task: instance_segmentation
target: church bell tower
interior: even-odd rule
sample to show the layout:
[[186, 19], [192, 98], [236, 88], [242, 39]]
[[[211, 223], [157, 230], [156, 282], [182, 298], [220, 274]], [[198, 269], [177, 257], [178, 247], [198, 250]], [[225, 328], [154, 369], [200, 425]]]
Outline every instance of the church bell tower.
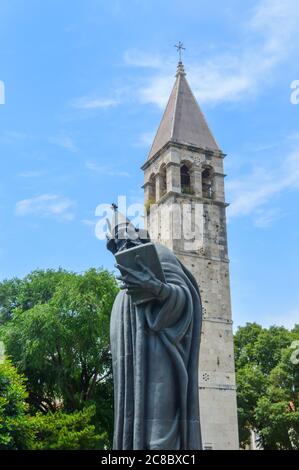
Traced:
[[225, 202], [223, 161], [225, 156], [218, 146], [212, 134], [186, 79], [184, 67], [180, 59], [178, 65], [175, 83], [146, 162], [142, 167], [144, 174], [144, 186], [146, 217], [146, 225], [152, 239], [169, 247], [194, 276], [200, 289], [203, 311], [203, 318], [199, 364], [199, 392], [202, 439], [204, 449], [239, 449], [233, 342], [226, 222], [226, 208], [228, 204]]

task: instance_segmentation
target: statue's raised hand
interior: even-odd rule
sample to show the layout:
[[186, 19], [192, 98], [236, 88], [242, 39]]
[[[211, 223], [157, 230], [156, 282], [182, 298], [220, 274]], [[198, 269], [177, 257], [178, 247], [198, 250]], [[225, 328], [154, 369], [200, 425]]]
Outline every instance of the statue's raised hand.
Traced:
[[122, 289], [126, 289], [126, 292], [129, 294], [139, 293], [143, 291], [149, 292], [155, 296], [159, 299], [165, 299], [168, 295], [168, 288], [167, 284], [162, 283], [148, 267], [142, 262], [141, 258], [137, 255], [135, 258], [135, 262], [140, 269], [137, 270], [129, 268], [119, 264], [114, 265], [121, 271], [122, 275], [116, 278], [123, 282]]

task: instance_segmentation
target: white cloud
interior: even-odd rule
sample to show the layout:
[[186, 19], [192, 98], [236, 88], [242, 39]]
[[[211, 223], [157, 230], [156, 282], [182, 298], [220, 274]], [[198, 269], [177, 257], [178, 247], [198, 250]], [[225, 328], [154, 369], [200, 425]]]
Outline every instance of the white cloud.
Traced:
[[[195, 95], [200, 103], [219, 103], [227, 101], [235, 101], [239, 99], [242, 93], [249, 90], [253, 91], [253, 81], [247, 70], [237, 70], [240, 62], [230, 57], [224, 58], [217, 58], [212, 62], [208, 62], [201, 65], [191, 64], [188, 68], [188, 80]], [[164, 108], [169, 97], [174, 78], [173, 70], [166, 75], [157, 76], [152, 78], [149, 84], [140, 88], [138, 92], [141, 102], [155, 104], [161, 108]]]
[[299, 13], [297, 0], [285, 0], [282, 2], [279, 0], [263, 0], [258, 2], [253, 15], [248, 24], [249, 28], [254, 32], [260, 33], [265, 39], [263, 47], [263, 52], [267, 52], [269, 55], [267, 61], [275, 63], [282, 57], [289, 54], [289, 52], [292, 46], [291, 42], [294, 38], [294, 33], [297, 35]]
[[0, 105], [4, 105], [5, 103], [5, 86], [3, 81], [1, 79], [0, 82]]
[[45, 171], [41, 170], [27, 170], [29, 171], [24, 171], [19, 173], [18, 176], [24, 178], [38, 178], [43, 176], [47, 173]]
[[[249, 11], [248, 20], [241, 25], [242, 37], [235, 40], [231, 47], [226, 46], [225, 54], [222, 50], [204, 59], [200, 62], [194, 61], [188, 64], [188, 79], [196, 97], [201, 103], [217, 104], [227, 102], [235, 102], [257, 93], [260, 89], [269, 85], [269, 81], [273, 80], [273, 72], [278, 65], [291, 56], [296, 49], [298, 42], [297, 26], [299, 18], [298, 0], [261, 0]], [[124, 51], [123, 60], [125, 65], [133, 67], [155, 69], [154, 75], [147, 79], [142, 78], [139, 82], [134, 79], [134, 87], [129, 85], [123, 89], [114, 91], [112, 97], [95, 97], [85, 96], [74, 100], [71, 104], [75, 108], [88, 110], [115, 107], [125, 100], [135, 96], [141, 103], [151, 103], [164, 108], [168, 99], [174, 78], [175, 62], [156, 52], [147, 52], [136, 49]]]
[[96, 221], [94, 220], [86, 219], [82, 219], [81, 221], [83, 225], [85, 225], [91, 227], [95, 227], [96, 223]]
[[49, 139], [49, 143], [50, 141], [51, 143], [59, 146], [71, 152], [76, 152], [79, 150], [74, 141], [70, 136], [66, 135], [59, 135], [59, 136]]
[[150, 81], [148, 85], [139, 88], [138, 93], [139, 100], [143, 103], [151, 103], [155, 104], [161, 108], [164, 108], [166, 104], [170, 94], [171, 88], [173, 84], [173, 73], [165, 76], [164, 75], [160, 76], [153, 77]]
[[145, 53], [145, 52], [134, 49], [130, 50], [128, 50], [124, 52], [124, 56], [123, 56], [125, 64], [132, 66], [148, 68], [160, 68], [163, 64], [162, 57], [157, 54], [153, 54]]
[[57, 145], [68, 150], [72, 152], [76, 152], [79, 150], [72, 137], [63, 133], [58, 134], [58, 135], [53, 137], [33, 135], [27, 133], [16, 131], [5, 131], [0, 137], [0, 141], [9, 144], [21, 141], [36, 142], [40, 141], [45, 142], [52, 144]]
[[296, 132], [288, 136], [288, 140], [295, 141], [299, 140], [299, 132]]
[[273, 325], [282, 326], [283, 326], [288, 329], [293, 329], [296, 324], [299, 324], [299, 308], [295, 308], [291, 310], [280, 315], [276, 314], [272, 312], [263, 316], [262, 323], [264, 327], [268, 327]]
[[73, 108], [89, 110], [92, 109], [98, 109], [105, 108], [114, 107], [120, 104], [119, 100], [118, 99], [110, 98], [98, 98], [83, 97], [75, 99], [74, 99], [71, 104]]
[[145, 132], [141, 134], [135, 143], [135, 146], [138, 147], [142, 147], [142, 148], [151, 146], [155, 136], [155, 131], [151, 132]]
[[271, 225], [282, 217], [282, 213], [280, 209], [276, 208], [271, 209], [267, 210], [262, 209], [258, 209], [256, 212], [256, 217], [254, 221], [255, 226], [259, 228], [267, 228], [271, 226]]
[[[234, 45], [224, 54], [219, 54], [200, 63], [195, 63], [188, 65], [188, 78], [195, 95], [201, 103], [217, 103], [237, 101], [257, 92], [263, 86], [268, 86], [269, 80], [272, 80], [274, 68], [288, 58], [296, 48], [298, 41], [297, 27], [299, 20], [298, 0], [261, 0], [257, 4], [246, 24], [243, 25], [244, 37], [239, 46]], [[167, 101], [173, 81], [173, 66], [169, 62], [157, 59], [156, 66], [161, 63], [158, 74], [154, 76], [145, 84], [139, 88], [138, 93], [141, 102], [155, 104], [163, 108]], [[145, 66], [146, 61], [140, 60], [140, 66]], [[133, 61], [133, 65], [137, 65], [139, 60]], [[142, 52], [138, 54], [142, 59]], [[136, 52], [134, 57], [138, 56]]]
[[14, 144], [15, 142], [24, 141], [22, 140], [27, 141], [34, 140], [34, 137], [28, 134], [23, 132], [13, 131], [4, 131], [0, 136], [0, 142], [2, 142], [6, 144]]
[[[240, 216], [256, 213], [258, 222], [259, 215], [256, 211], [266, 204], [274, 195], [278, 194], [287, 189], [299, 190], [299, 150], [296, 150], [285, 159], [282, 165], [275, 169], [270, 170], [260, 167], [256, 168], [252, 173], [243, 177], [241, 176], [234, 180], [228, 182], [226, 186], [229, 198], [232, 202], [228, 209], [228, 214], [230, 218]], [[259, 220], [262, 224], [262, 219]]]
[[139, 188], [140, 189], [132, 189], [130, 190], [128, 196], [127, 194], [129, 206], [130, 205], [137, 205], [139, 204], [143, 209], [144, 205], [144, 193], [143, 189]]
[[74, 219], [73, 209], [75, 205], [74, 201], [71, 200], [58, 195], [50, 194], [42, 194], [42, 195], [27, 199], [22, 200], [17, 202], [15, 211], [17, 216], [23, 216], [32, 215], [45, 217], [46, 216], [55, 216], [60, 219], [69, 221]]
[[108, 176], [118, 176], [129, 177], [131, 176], [129, 172], [120, 170], [116, 170], [113, 168], [106, 166], [99, 165], [95, 162], [93, 161], [90, 161], [86, 162], [86, 168], [91, 171], [95, 173], [102, 174]]
[[271, 150], [280, 146], [284, 144], [282, 142], [274, 141], [276, 142], [262, 144], [258, 145], [256, 145], [252, 146], [251, 150], [254, 152], [263, 152], [267, 150]]

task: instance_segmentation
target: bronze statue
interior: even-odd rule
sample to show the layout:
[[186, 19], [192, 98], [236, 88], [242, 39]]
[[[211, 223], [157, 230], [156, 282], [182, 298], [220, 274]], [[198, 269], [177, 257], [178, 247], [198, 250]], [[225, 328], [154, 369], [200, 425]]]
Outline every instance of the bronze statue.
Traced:
[[122, 274], [119, 278], [123, 283], [114, 303], [111, 316], [110, 335], [114, 382], [114, 449], [173, 450], [188, 450], [201, 449], [198, 388], [198, 363], [202, 313], [200, 296], [196, 282], [192, 275], [168, 248], [159, 244], [152, 245], [146, 231], [136, 229], [116, 208], [110, 229], [111, 233], [107, 247], [118, 259], [118, 254], [122, 254], [122, 259], [128, 259], [128, 264], [116, 264]]

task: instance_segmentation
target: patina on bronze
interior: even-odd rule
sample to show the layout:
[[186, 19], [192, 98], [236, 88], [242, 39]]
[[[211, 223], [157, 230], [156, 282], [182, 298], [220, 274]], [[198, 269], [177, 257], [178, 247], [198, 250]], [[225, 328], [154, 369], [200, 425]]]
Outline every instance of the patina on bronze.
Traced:
[[[114, 382], [114, 449], [169, 450], [188, 450], [201, 449], [198, 386], [198, 363], [202, 312], [200, 296], [196, 282], [191, 273], [186, 269], [169, 249], [159, 244], [154, 244], [167, 282], [161, 282], [143, 262], [140, 257], [136, 257], [136, 269], [116, 265], [123, 274], [119, 278], [123, 283], [114, 303], [111, 316], [110, 335]], [[115, 209], [114, 219], [110, 227], [111, 233], [108, 242], [108, 248], [113, 254], [150, 242], [149, 237], [142, 231], [135, 230], [131, 223]], [[132, 293], [145, 293], [145, 299], [149, 294], [153, 299], [137, 305], [132, 302]]]

